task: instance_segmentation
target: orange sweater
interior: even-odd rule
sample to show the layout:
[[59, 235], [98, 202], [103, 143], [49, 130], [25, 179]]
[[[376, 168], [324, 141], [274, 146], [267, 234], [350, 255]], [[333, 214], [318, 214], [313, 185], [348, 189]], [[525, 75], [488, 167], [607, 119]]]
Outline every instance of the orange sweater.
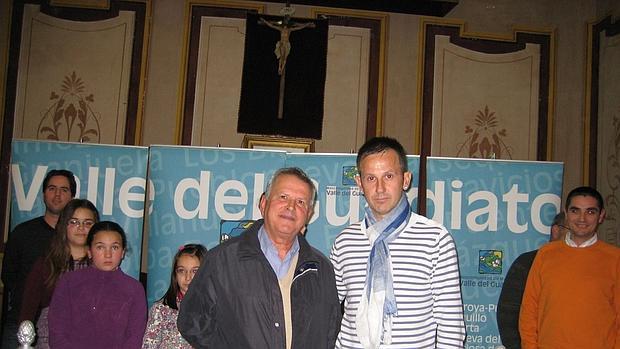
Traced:
[[586, 248], [572, 248], [563, 241], [557, 241], [543, 246], [538, 252], [528, 277], [520, 313], [519, 326], [523, 349], [554, 348], [620, 349], [620, 249], [604, 242], [600, 241]]

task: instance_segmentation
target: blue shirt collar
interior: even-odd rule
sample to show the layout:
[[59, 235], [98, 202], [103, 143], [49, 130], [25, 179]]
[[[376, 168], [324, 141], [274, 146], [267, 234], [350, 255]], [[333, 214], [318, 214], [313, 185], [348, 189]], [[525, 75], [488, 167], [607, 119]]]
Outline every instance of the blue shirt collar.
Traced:
[[261, 250], [279, 279], [285, 276], [290, 268], [293, 257], [299, 252], [299, 242], [297, 236], [295, 239], [290, 249], [283, 260], [279, 259], [278, 251], [269, 237], [263, 225], [260, 228], [258, 232], [258, 238]]

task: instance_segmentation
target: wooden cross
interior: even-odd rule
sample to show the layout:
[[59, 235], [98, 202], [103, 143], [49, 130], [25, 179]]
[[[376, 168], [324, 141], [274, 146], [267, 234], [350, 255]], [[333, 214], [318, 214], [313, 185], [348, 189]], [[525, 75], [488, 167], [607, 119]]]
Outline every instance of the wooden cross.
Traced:
[[291, 21], [291, 15], [295, 11], [287, 4], [281, 11], [284, 15], [283, 19], [278, 21], [268, 21], [263, 18], [259, 19], [258, 23], [265, 25], [280, 32], [280, 39], [276, 44], [274, 52], [278, 60], [278, 74], [280, 75], [279, 98], [277, 119], [283, 119], [283, 104], [285, 88], [286, 62], [288, 56], [291, 50], [291, 45], [289, 39], [291, 32], [303, 29], [309, 27], [314, 28], [315, 24], [311, 22], [305, 23], [299, 23]]

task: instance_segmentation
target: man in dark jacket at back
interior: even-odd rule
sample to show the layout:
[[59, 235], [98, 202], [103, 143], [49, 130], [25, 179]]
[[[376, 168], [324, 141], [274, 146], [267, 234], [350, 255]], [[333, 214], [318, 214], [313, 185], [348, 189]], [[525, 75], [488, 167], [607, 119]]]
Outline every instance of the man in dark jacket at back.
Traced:
[[177, 325], [181, 334], [195, 348], [201, 348], [308, 349], [333, 348], [340, 326], [341, 310], [337, 294], [333, 269], [328, 259], [310, 245], [300, 233], [312, 216], [316, 194], [316, 190], [312, 182], [303, 171], [297, 168], [282, 168], [275, 173], [259, 203], [259, 207], [264, 220], [260, 220], [239, 236], [231, 239], [209, 251], [181, 304]]
[[[519, 333], [519, 314], [528, 275], [538, 250], [534, 250], [522, 254], [515, 259], [508, 272], [505, 279], [498, 302], [497, 321], [502, 343], [508, 349], [521, 349], [521, 339]], [[565, 213], [560, 211], [555, 217], [551, 226], [549, 241], [554, 241], [563, 238], [566, 232]]]

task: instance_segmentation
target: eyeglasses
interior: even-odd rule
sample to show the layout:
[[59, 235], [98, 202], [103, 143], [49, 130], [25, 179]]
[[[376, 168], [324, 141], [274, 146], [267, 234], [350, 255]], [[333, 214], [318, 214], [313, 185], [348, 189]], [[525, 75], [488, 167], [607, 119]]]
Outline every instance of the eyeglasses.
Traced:
[[184, 277], [188, 275], [192, 275], [193, 276], [197, 273], [198, 269], [199, 268], [193, 268], [189, 270], [182, 268], [177, 268], [175, 272], [177, 272], [175, 273], [181, 275]]
[[93, 220], [89, 219], [82, 220], [76, 219], [71, 219], [68, 221], [68, 225], [70, 226], [77, 227], [82, 227], [88, 229], [90, 229], [95, 223]]

